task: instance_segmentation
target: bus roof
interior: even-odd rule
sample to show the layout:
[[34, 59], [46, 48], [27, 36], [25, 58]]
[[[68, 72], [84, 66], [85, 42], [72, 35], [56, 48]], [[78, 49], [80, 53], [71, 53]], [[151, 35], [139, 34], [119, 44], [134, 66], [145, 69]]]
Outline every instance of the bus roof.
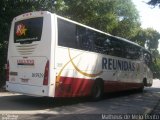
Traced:
[[57, 16], [57, 17], [73, 23], [87, 28], [103, 34], [116, 38], [125, 42], [127, 42], [131, 44], [141, 48], [149, 52], [148, 50], [136, 43], [121, 37], [115, 36], [110, 34], [94, 28], [92, 27], [90, 27], [81, 23], [77, 22], [61, 16], [57, 15], [57, 14], [46, 11], [36, 11], [34, 12], [30, 12], [22, 14], [14, 18], [14, 20], [27, 19], [28, 17], [28, 19], [33, 17], [45, 15], [43, 14], [53, 14]]

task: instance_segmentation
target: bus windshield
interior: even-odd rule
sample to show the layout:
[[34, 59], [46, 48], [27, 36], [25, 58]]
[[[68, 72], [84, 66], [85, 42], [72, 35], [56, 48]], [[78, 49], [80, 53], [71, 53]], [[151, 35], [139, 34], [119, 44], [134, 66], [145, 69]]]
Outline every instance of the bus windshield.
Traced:
[[32, 18], [24, 20], [19, 21], [15, 23], [14, 32], [14, 43], [26, 44], [31, 43], [34, 41], [40, 41], [41, 39], [42, 31], [43, 21], [43, 17], [38, 17], [36, 18]]

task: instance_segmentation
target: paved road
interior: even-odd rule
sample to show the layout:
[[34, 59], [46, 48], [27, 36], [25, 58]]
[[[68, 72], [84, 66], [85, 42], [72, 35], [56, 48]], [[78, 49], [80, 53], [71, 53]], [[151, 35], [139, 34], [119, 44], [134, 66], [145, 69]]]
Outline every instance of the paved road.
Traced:
[[[142, 115], [150, 113], [152, 113], [152, 115], [158, 114], [160, 106], [160, 80], [154, 80], [154, 85], [150, 88], [146, 88], [143, 93], [139, 93], [131, 91], [129, 92], [123, 92], [114, 94], [106, 95], [103, 100], [102, 100], [98, 102], [91, 102], [86, 98], [63, 99], [57, 99], [53, 100], [52, 98], [39, 98], [21, 95], [19, 94], [12, 94], [7, 92], [1, 93], [0, 94], [0, 120], [5, 120], [5, 118], [13, 118], [16, 120], [31, 120], [35, 119], [38, 120], [42, 120], [63, 119], [67, 120], [84, 119], [88, 119], [92, 120], [97, 119], [103, 120], [101, 119], [110, 119], [108, 118], [115, 119], [138, 119], [136, 120], [142, 119], [141, 116], [134, 116], [138, 114]], [[150, 116], [147, 116], [146, 119], [149, 119]], [[155, 116], [157, 117], [156, 119], [160, 118], [160, 116]]]

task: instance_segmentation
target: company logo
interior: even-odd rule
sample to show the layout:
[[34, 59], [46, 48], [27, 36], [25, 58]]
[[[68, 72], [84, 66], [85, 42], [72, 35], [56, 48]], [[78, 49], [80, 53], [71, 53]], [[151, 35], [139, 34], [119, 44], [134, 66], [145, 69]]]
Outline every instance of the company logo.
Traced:
[[24, 24], [20, 24], [18, 25], [17, 26], [16, 31], [16, 35], [19, 36], [25, 36], [26, 34], [26, 30], [27, 32], [26, 26]]
[[129, 71], [135, 71], [135, 63], [129, 61], [121, 60], [114, 59], [110, 58], [104, 58], [103, 56], [102, 61], [102, 69], [109, 70], [114, 70]]

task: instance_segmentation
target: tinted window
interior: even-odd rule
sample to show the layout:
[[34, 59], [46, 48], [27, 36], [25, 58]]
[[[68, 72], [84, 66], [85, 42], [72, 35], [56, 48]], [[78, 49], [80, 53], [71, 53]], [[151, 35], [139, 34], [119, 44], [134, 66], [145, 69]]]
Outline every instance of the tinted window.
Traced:
[[33, 18], [20, 21], [19, 21], [15, 23], [14, 32], [14, 42], [17, 43], [32, 43], [34, 41], [40, 41], [41, 39], [42, 32], [43, 22], [43, 18], [41, 17], [37, 17], [39, 18]]
[[72, 23], [68, 22], [58, 18], [58, 45], [66, 47], [77, 48], [78, 44], [76, 40], [76, 25]]
[[141, 55], [142, 51], [141, 53], [140, 47], [137, 46], [129, 43], [127, 42], [114, 37], [103, 34], [79, 25], [66, 21], [62, 19], [58, 18], [58, 45], [62, 46], [67, 47], [78, 49], [95, 52], [98, 53], [109, 55], [125, 58], [130, 59], [140, 59]]
[[126, 56], [125, 57], [129, 59], [136, 59], [134, 60], [138, 59], [141, 59], [141, 48], [135, 45], [130, 44], [126, 43], [125, 46], [125, 52]]
[[109, 54], [110, 50], [110, 44], [111, 46], [110, 39], [110, 38], [103, 34], [99, 33], [95, 33], [94, 42], [94, 51], [100, 53], [105, 54]]
[[110, 42], [110, 53], [108, 54], [119, 57], [124, 57], [124, 46], [123, 41], [119, 40], [115, 38], [111, 37]]
[[94, 31], [91, 30], [77, 25], [77, 35], [76, 33], [77, 37], [77, 41], [79, 42], [79, 49], [90, 51], [93, 51], [93, 43], [94, 35]]
[[61, 19], [59, 17], [58, 20], [58, 45], [62, 46], [67, 47], [78, 49], [90, 51], [92, 51], [93, 47], [93, 31], [91, 31], [91, 30], [81, 26], [75, 24]]
[[144, 50], [143, 52], [144, 62], [148, 65], [150, 65], [151, 61], [152, 63], [152, 58], [150, 53], [149, 52]]

